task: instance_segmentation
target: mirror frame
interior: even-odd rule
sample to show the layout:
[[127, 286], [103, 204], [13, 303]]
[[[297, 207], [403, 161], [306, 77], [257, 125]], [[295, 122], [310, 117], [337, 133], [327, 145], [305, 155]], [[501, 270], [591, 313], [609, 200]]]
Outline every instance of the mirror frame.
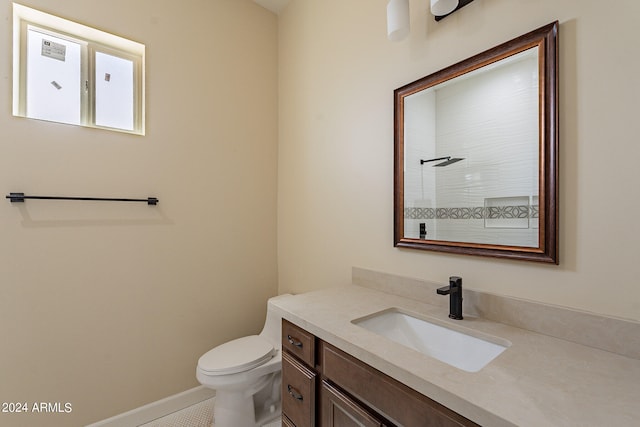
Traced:
[[[558, 218], [558, 144], [559, 138], [558, 121], [558, 20], [547, 25], [401, 87], [394, 91], [394, 247], [428, 250], [460, 254], [475, 255], [558, 264]], [[539, 103], [539, 230], [538, 247], [531, 247], [417, 239], [404, 236], [404, 98], [413, 94], [498, 61], [533, 47], [538, 47]]]

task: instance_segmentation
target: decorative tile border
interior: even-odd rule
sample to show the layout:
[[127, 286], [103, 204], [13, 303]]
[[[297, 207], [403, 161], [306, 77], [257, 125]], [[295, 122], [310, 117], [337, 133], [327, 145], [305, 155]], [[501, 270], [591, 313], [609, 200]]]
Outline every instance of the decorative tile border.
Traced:
[[539, 210], [538, 206], [519, 205], [515, 206], [470, 207], [438, 208], [427, 208], [413, 207], [404, 209], [404, 219], [476, 219], [480, 220], [485, 219], [512, 219], [535, 218], [539, 218]]

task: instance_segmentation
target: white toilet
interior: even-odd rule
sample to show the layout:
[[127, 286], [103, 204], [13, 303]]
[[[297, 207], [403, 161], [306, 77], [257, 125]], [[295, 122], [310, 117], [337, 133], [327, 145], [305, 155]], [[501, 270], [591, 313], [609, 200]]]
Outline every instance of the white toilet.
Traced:
[[281, 412], [281, 317], [274, 312], [268, 303], [266, 320], [262, 332], [258, 335], [244, 337], [219, 345], [200, 357], [196, 371], [197, 380], [204, 386], [216, 390], [214, 405], [214, 427], [259, 427], [279, 419]]

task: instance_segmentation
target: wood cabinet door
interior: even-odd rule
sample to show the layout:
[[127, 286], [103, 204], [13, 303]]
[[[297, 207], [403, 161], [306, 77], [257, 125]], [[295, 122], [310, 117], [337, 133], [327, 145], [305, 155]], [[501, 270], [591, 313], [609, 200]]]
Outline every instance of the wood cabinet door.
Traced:
[[283, 352], [282, 363], [282, 410], [284, 415], [297, 427], [315, 427], [316, 404], [316, 373], [312, 371], [286, 352]]
[[424, 427], [480, 427], [480, 426], [448, 408], [410, 388], [328, 343], [321, 342], [322, 375], [334, 382], [343, 390], [386, 420], [391, 420], [396, 424], [411, 427], [417, 426]]
[[384, 424], [331, 384], [323, 380], [321, 385], [320, 398], [320, 406], [321, 414], [320, 423], [322, 427], [383, 427]]

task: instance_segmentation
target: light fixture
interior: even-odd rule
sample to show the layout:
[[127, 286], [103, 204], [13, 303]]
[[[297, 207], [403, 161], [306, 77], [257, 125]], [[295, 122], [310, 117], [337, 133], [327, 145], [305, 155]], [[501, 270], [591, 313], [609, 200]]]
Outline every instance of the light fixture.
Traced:
[[474, 0], [430, 0], [431, 6], [431, 12], [434, 16], [436, 21], [440, 21], [447, 16], [458, 10], [472, 2]]
[[391, 41], [399, 41], [405, 38], [409, 34], [410, 30], [409, 5], [409, 0], [389, 0], [387, 7], [387, 29], [388, 39]]
[[[389, 41], [402, 41], [410, 32], [409, 0], [389, 0], [387, 4], [387, 32]], [[439, 21], [474, 1], [472, 0], [430, 0], [430, 10], [433, 15], [435, 20]]]
[[455, 10], [458, 6], [460, 0], [431, 0], [430, 2], [431, 8], [430, 6], [431, 13], [435, 16], [441, 16], [449, 14]]

